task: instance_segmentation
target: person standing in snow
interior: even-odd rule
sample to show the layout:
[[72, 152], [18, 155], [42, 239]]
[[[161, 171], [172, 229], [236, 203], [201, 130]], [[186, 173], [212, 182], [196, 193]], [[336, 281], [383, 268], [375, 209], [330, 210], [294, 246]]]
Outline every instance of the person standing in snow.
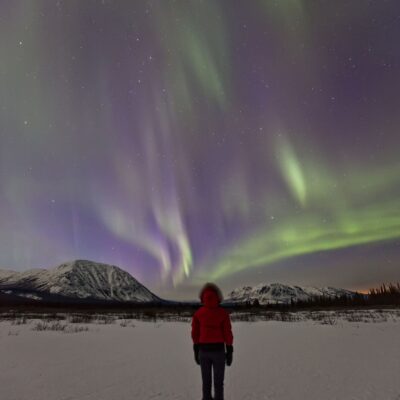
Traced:
[[233, 337], [230, 317], [228, 311], [220, 306], [223, 299], [222, 292], [216, 284], [208, 282], [202, 288], [199, 294], [199, 297], [203, 306], [198, 309], [192, 317], [191, 332], [193, 343], [194, 357], [197, 364], [201, 366], [203, 400], [213, 400], [211, 395], [212, 383], [212, 369], [214, 377], [214, 400], [224, 400], [224, 385], [225, 363], [228, 367], [232, 364], [233, 348]]

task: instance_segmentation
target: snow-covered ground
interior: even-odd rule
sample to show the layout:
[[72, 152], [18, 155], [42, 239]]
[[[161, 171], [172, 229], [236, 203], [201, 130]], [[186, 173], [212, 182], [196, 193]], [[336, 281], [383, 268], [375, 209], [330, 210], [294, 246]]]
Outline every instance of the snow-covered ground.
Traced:
[[[140, 400], [154, 399], [201, 400], [201, 384], [200, 367], [194, 363], [190, 333], [190, 322], [147, 322], [132, 320], [110, 324], [68, 324], [68, 331], [84, 326], [88, 331], [68, 333], [57, 331], [36, 331], [38, 320], [29, 320], [27, 324], [17, 325], [11, 321], [0, 321], [0, 399], [5, 400]], [[226, 367], [225, 384], [225, 400], [335, 400], [358, 400], [365, 399], [400, 400], [400, 319], [390, 319], [385, 322], [374, 323], [337, 321], [333, 324], [323, 324], [310, 320], [295, 322], [267, 321], [251, 322], [233, 322], [234, 346], [234, 359], [232, 367]]]

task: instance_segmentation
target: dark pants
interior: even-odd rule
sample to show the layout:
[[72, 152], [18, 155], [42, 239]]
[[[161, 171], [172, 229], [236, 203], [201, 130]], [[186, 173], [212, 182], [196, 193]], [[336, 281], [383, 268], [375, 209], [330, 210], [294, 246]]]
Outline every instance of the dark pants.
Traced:
[[199, 353], [200, 367], [201, 365], [202, 382], [203, 400], [212, 400], [211, 390], [212, 388], [212, 370], [213, 368], [214, 384], [214, 393], [215, 395], [214, 400], [224, 400], [224, 383], [225, 361], [225, 350], [205, 350], [200, 348]]

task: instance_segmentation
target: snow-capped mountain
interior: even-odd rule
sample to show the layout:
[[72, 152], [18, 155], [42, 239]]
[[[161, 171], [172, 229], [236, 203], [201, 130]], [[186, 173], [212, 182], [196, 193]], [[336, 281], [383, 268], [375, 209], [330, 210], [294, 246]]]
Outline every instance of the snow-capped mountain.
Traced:
[[345, 295], [352, 296], [354, 293], [348, 290], [330, 287], [324, 287], [320, 288], [307, 286], [303, 287], [286, 285], [278, 283], [266, 284], [262, 283], [253, 287], [249, 286], [245, 286], [235, 289], [229, 293], [225, 301], [236, 303], [248, 302], [253, 303], [256, 299], [261, 304], [289, 303], [292, 301], [304, 301], [317, 296], [322, 296], [333, 297]]
[[44, 295], [44, 296], [53, 295], [76, 299], [136, 302], [156, 302], [163, 301], [150, 291], [127, 272], [116, 266], [84, 260], [77, 260], [65, 263], [53, 269], [34, 269], [22, 272], [0, 270], [0, 290], [5, 294], [17, 293], [21, 296], [30, 297]]

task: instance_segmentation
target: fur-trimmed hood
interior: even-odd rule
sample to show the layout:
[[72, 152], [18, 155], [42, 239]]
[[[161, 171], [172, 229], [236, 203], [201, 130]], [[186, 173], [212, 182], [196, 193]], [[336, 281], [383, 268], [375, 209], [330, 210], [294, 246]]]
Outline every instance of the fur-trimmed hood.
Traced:
[[210, 289], [214, 291], [217, 295], [220, 304], [223, 300], [223, 296], [222, 292], [218, 286], [214, 283], [210, 282], [208, 282], [204, 284], [199, 293], [199, 298], [202, 303], [203, 301], [202, 297], [204, 292], [206, 289]]

